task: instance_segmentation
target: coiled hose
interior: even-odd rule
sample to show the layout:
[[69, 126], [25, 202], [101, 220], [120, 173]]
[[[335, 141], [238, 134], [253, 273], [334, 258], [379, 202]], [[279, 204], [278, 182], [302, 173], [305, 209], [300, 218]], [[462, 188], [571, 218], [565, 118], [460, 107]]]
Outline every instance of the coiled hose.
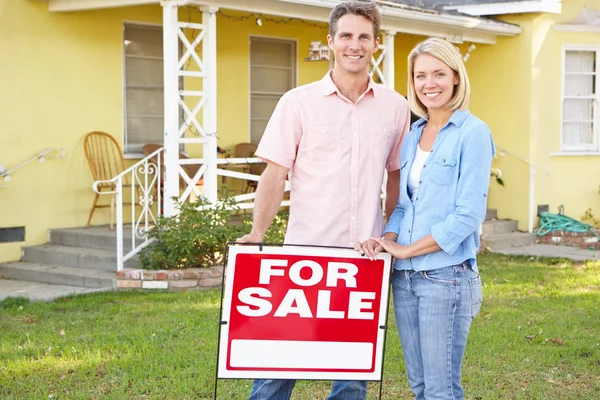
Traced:
[[540, 227], [537, 232], [537, 236], [543, 236], [553, 231], [561, 231], [583, 233], [590, 232], [600, 240], [600, 236], [596, 234], [592, 225], [588, 224], [566, 216], [562, 214], [553, 214], [546, 212], [540, 212]]

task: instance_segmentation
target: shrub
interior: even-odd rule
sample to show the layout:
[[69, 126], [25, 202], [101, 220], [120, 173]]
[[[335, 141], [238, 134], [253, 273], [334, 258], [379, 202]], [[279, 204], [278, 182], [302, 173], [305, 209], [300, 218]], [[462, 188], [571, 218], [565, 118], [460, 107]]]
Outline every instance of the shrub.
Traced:
[[[170, 217], [160, 217], [156, 224], [149, 232], [149, 237], [156, 239], [153, 244], [143, 249], [140, 253], [140, 259], [143, 269], [169, 269], [204, 268], [222, 263], [224, 246], [227, 242], [237, 239], [250, 231], [252, 223], [250, 215], [244, 217], [241, 224], [234, 224], [231, 219], [238, 209], [237, 203], [232, 196], [225, 195], [218, 203], [211, 207], [209, 202], [202, 197], [195, 203], [177, 203], [178, 214]], [[287, 211], [278, 213], [265, 237], [265, 243], [282, 243], [284, 238], [287, 224]]]

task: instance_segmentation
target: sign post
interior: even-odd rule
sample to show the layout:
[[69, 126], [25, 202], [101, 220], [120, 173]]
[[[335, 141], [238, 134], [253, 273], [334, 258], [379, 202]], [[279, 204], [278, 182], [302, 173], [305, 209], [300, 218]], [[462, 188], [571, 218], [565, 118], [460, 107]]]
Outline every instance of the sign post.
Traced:
[[268, 247], [232, 245], [228, 247], [227, 269], [223, 297], [216, 379], [231, 378], [346, 380], [382, 381], [383, 353], [387, 319], [391, 257], [387, 252], [379, 254], [378, 259], [372, 261], [351, 249], [299, 246]]

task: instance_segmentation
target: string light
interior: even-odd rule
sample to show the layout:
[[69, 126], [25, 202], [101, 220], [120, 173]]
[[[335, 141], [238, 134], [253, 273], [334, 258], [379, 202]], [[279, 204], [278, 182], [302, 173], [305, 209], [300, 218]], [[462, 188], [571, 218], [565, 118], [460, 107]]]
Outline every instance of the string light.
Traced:
[[268, 17], [262, 14], [258, 13], [251, 13], [243, 15], [237, 16], [231, 15], [219, 10], [216, 14], [220, 17], [238, 22], [244, 22], [250, 20], [254, 20], [258, 26], [262, 26], [266, 22], [276, 24], [281, 24], [300, 23], [312, 27], [324, 29], [328, 29], [328, 23], [311, 22], [300, 18], [292, 17], [280, 18], [276, 18]]
[[474, 50], [476, 49], [476, 48], [475, 44], [471, 43], [468, 48], [466, 53], [463, 57], [463, 61], [466, 63], [469, 59], [471, 55], [470, 53]]

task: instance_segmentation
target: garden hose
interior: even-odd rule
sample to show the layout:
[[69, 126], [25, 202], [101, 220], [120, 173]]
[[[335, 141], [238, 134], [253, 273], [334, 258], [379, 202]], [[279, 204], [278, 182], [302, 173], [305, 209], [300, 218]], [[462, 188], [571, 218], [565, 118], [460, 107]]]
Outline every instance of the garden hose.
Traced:
[[566, 216], [562, 214], [553, 214], [546, 212], [540, 212], [540, 227], [537, 233], [538, 236], [543, 236], [553, 231], [560, 231], [582, 233], [590, 232], [600, 240], [600, 236], [596, 234], [592, 225], [588, 224]]

